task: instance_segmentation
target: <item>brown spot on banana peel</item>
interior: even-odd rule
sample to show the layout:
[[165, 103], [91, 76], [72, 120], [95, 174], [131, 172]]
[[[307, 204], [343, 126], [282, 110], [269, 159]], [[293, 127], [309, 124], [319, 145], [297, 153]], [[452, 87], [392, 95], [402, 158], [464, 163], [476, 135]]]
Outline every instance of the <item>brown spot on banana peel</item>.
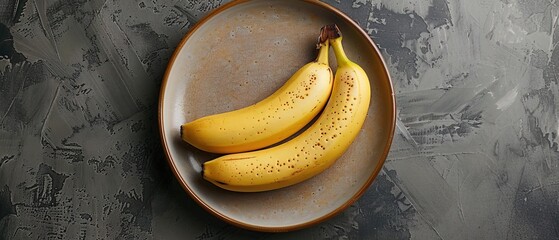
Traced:
[[318, 105], [315, 105], [312, 109], [311, 111], [314, 111], [317, 107], [318, 109]]
[[302, 172], [303, 171], [305, 170], [303, 169], [299, 169], [290, 174], [293, 176], [297, 174]]

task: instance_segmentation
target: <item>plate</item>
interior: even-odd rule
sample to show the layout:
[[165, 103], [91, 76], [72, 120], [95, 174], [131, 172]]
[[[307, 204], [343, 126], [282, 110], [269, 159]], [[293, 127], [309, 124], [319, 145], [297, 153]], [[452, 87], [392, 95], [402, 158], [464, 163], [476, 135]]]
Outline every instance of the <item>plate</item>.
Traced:
[[[159, 102], [159, 126], [164, 151], [174, 174], [187, 193], [205, 209], [216, 216], [234, 225], [252, 230], [273, 232], [300, 229], [316, 224], [329, 218], [347, 208], [362, 195], [378, 174], [389, 151], [395, 127], [395, 103], [391, 79], [379, 51], [369, 37], [355, 22], [338, 10], [324, 3], [316, 1], [294, 1], [254, 0], [250, 1], [236, 1], [226, 4], [215, 10], [194, 26], [179, 44], [170, 61], [163, 80]], [[316, 57], [315, 45], [321, 26], [336, 23], [342, 31], [344, 47], [349, 58], [363, 67], [371, 81], [371, 103], [366, 121], [358, 137], [344, 155], [331, 167], [316, 177], [290, 187], [272, 191], [256, 193], [238, 193], [221, 189], [204, 180], [200, 175], [202, 163], [218, 156], [200, 151], [181, 141], [179, 131], [180, 124], [208, 115], [242, 108], [265, 98], [281, 86], [296, 70]], [[330, 62], [334, 71], [336, 67], [334, 52], [330, 49]]]

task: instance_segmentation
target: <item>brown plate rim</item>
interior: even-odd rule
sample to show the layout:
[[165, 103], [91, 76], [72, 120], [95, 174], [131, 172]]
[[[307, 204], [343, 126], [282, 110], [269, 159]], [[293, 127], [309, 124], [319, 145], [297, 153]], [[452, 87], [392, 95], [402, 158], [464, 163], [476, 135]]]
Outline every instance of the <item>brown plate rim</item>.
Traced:
[[288, 226], [274, 227], [268, 227], [249, 224], [236, 220], [216, 210], [203, 201], [186, 183], [180, 174], [170, 153], [163, 125], [163, 111], [165, 91], [171, 70], [179, 53], [193, 33], [204, 24], [215, 16], [226, 10], [242, 3], [249, 2], [255, 0], [237, 0], [225, 4], [213, 10], [194, 25], [182, 39], [176, 48], [170, 59], [161, 84], [158, 108], [158, 124], [162, 146], [167, 160], [173, 173], [183, 188], [200, 206], [213, 215], [235, 226], [254, 231], [269, 232], [284, 232], [298, 230], [312, 226], [331, 218], [346, 209], [362, 196], [378, 175], [388, 155], [393, 139], [396, 121], [396, 105], [392, 80], [384, 60], [379, 49], [373, 41], [368, 35], [359, 25], [343, 12], [326, 3], [315, 0], [302, 0], [305, 2], [316, 5], [330, 11], [340, 17], [347, 23], [357, 29], [360, 34], [367, 40], [379, 57], [384, 73], [388, 78], [391, 100], [392, 111], [390, 117], [392, 123], [389, 130], [389, 135], [386, 146], [382, 153], [380, 160], [370, 177], [363, 185], [356, 194], [343, 204], [331, 212], [316, 219], [303, 223]]

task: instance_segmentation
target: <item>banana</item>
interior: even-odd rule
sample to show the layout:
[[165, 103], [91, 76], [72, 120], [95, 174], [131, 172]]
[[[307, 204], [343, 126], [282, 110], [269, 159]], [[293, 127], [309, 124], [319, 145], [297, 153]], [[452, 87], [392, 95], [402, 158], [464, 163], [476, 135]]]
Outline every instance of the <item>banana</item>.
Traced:
[[256, 104], [240, 109], [228, 112], [207, 116], [182, 125], [180, 130], [182, 139], [197, 148], [208, 152], [219, 153], [235, 153], [249, 151], [266, 147], [282, 141], [297, 132], [310, 122], [324, 107], [331, 93], [333, 82], [333, 74], [328, 62], [329, 44], [322, 28], [317, 47], [319, 51], [316, 60], [306, 64], [293, 74], [285, 84], [271, 95]]
[[226, 155], [203, 163], [203, 177], [210, 182], [224, 189], [241, 192], [255, 192], [272, 190], [296, 184], [317, 175], [332, 165], [347, 150], [359, 133], [367, 114], [370, 102], [370, 90], [369, 79], [361, 67], [347, 58], [342, 46], [342, 37], [336, 25], [327, 27], [332, 32], [330, 43], [334, 50], [338, 65], [331, 95], [325, 109], [316, 121], [306, 130], [291, 140], [276, 146], [260, 150]]

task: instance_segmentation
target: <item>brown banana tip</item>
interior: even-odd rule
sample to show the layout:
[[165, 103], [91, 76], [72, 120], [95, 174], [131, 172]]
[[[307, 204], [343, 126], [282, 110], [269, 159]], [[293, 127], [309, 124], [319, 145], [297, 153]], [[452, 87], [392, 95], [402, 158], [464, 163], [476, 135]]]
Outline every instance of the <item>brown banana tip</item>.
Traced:
[[331, 25], [326, 25], [322, 27], [321, 26], [320, 34], [318, 38], [317, 49], [324, 43], [329, 40], [341, 37], [341, 32], [339, 28], [336, 24], [329, 24]]
[[180, 136], [182, 139], [183, 131], [183, 127], [181, 124], [180, 129]]

